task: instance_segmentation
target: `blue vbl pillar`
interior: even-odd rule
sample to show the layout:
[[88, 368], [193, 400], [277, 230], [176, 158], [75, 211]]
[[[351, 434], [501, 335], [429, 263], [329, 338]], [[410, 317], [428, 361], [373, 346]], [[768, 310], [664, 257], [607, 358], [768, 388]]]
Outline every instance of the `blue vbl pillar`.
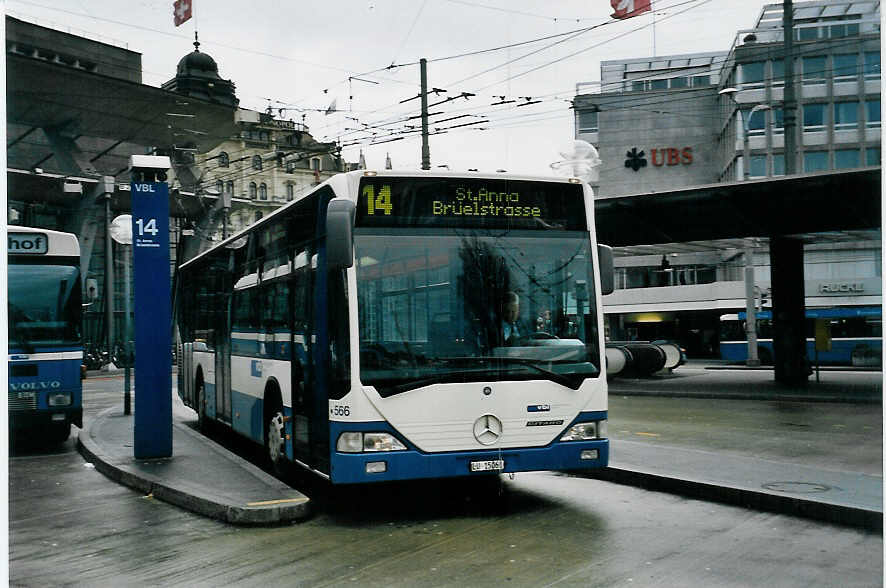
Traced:
[[134, 173], [131, 185], [135, 307], [134, 313], [135, 341], [135, 399], [134, 422], [134, 456], [138, 459], [168, 457], [172, 454], [171, 311], [168, 184], [164, 181], [152, 181], [158, 176], [165, 180], [164, 171]]

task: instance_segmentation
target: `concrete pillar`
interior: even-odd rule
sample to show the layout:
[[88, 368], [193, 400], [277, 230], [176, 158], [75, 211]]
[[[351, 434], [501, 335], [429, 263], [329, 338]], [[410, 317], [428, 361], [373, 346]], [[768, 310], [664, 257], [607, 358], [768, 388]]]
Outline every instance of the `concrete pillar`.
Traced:
[[808, 376], [808, 363], [806, 354], [803, 245], [801, 241], [785, 237], [773, 237], [770, 241], [771, 275], [773, 310], [775, 380], [780, 384], [796, 386], [805, 386]]

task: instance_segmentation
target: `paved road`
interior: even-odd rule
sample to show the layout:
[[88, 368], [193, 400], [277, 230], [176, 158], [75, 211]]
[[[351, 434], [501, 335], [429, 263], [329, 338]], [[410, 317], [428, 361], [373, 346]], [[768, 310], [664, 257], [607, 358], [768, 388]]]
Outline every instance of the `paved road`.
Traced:
[[[503, 496], [495, 489], [436, 483], [374, 486], [354, 492], [311, 488], [320, 508], [314, 518], [302, 524], [273, 528], [236, 528], [185, 512], [114, 484], [86, 465], [69, 441], [59, 449], [21, 451], [10, 462], [10, 580], [14, 586], [38, 586], [73, 583], [89, 585], [284, 585], [439, 586], [453, 585], [578, 586], [870, 586], [882, 583], [882, 535], [679, 497], [576, 476], [547, 473], [519, 474], [513, 482], [504, 478]], [[86, 381], [86, 419], [119, 400], [119, 379]]]

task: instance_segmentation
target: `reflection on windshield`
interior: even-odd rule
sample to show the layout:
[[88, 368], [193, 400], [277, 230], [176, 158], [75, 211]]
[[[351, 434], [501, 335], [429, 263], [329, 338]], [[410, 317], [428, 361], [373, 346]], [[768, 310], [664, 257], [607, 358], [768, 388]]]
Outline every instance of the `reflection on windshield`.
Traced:
[[11, 349], [17, 347], [29, 353], [36, 347], [55, 345], [80, 345], [80, 323], [81, 299], [79, 269], [71, 266], [49, 265], [8, 265], [8, 335]]
[[579, 232], [540, 236], [536, 233], [438, 230], [401, 234], [358, 232], [356, 240], [361, 370], [362, 383], [375, 386], [383, 396], [434, 383], [546, 379], [577, 389], [585, 378], [600, 374], [591, 262], [587, 235]]

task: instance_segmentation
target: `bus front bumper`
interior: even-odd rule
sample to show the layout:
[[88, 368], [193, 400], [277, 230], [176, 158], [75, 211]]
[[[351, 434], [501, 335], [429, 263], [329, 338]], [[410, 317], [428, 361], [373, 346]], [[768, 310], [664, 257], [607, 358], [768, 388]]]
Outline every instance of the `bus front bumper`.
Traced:
[[41, 409], [30, 411], [9, 411], [9, 420], [10, 430], [15, 431], [20, 431], [28, 429], [34, 429], [38, 427], [53, 424], [73, 424], [82, 429], [82, 408], [65, 408], [60, 407], [49, 409]]
[[337, 484], [351, 484], [416, 479], [457, 477], [462, 476], [486, 476], [504, 473], [547, 470], [559, 471], [603, 468], [608, 465], [609, 449], [609, 438], [591, 441], [557, 442], [544, 447], [431, 454], [413, 450], [351, 454], [334, 451], [332, 455], [331, 480]]

